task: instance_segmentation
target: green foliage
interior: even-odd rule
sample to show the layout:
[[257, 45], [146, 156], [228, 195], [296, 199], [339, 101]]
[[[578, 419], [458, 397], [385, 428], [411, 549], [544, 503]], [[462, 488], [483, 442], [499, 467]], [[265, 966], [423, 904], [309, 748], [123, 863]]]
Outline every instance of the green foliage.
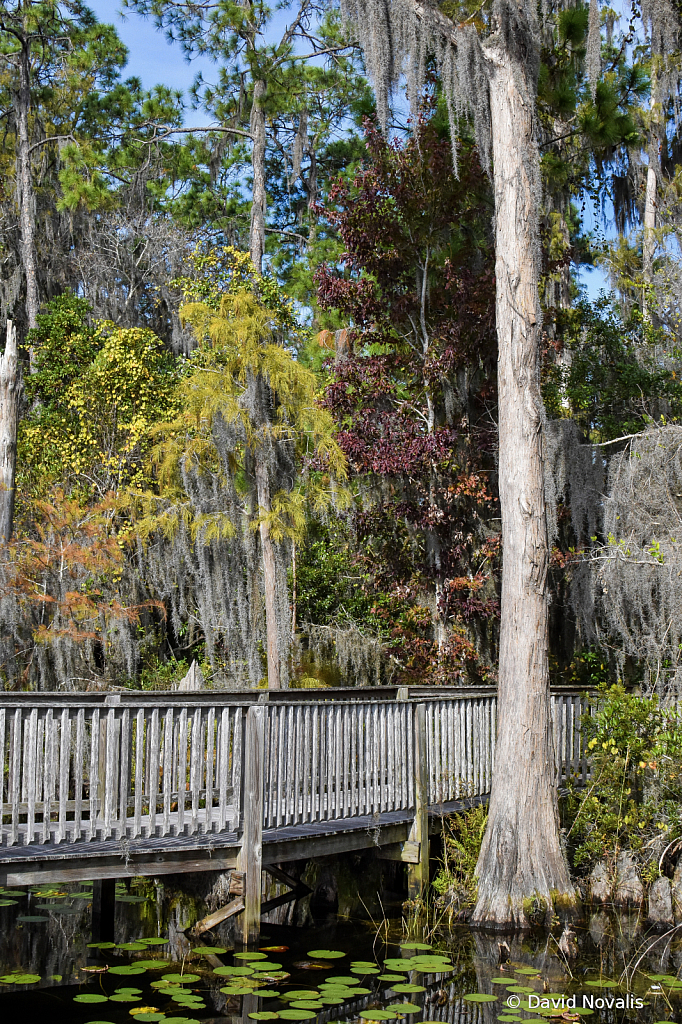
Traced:
[[87, 303], [68, 293], [50, 302], [33, 335], [38, 370], [26, 383], [28, 397], [38, 404], [19, 426], [18, 461], [20, 484], [35, 494], [57, 481], [68, 489], [76, 487], [85, 492], [103, 494], [122, 485], [143, 486], [146, 479], [143, 466], [153, 424], [173, 412], [177, 376], [174, 358], [164, 351], [160, 340], [146, 328], [120, 328], [105, 322], [89, 323]]
[[442, 864], [432, 884], [432, 888], [436, 896], [437, 904], [451, 906], [454, 902], [461, 912], [472, 908], [476, 902], [478, 881], [475, 871], [487, 822], [487, 808], [480, 804], [471, 809], [445, 818], [443, 824], [443, 859]]
[[664, 847], [672, 840], [682, 835], [682, 715], [678, 707], [662, 708], [655, 697], [643, 698], [627, 692], [622, 685], [601, 684], [592, 714], [583, 716], [583, 735], [591, 761], [592, 773], [589, 785], [583, 790], [571, 788], [565, 810], [569, 824], [568, 831], [575, 867], [587, 868], [603, 858], [614, 859], [620, 850], [627, 848], [635, 852], [641, 862], [645, 877], [652, 878], [658, 874], [658, 860]]
[[573, 309], [564, 311], [561, 327], [564, 346], [571, 358], [546, 363], [543, 375], [543, 398], [550, 418], [570, 417], [575, 420], [585, 437], [594, 442], [606, 441], [622, 435], [641, 431], [647, 424], [662, 418], [674, 422], [682, 415], [682, 380], [673, 366], [677, 364], [664, 344], [666, 339], [644, 322], [637, 311], [625, 320], [620, 316], [609, 298], [602, 296], [592, 304], [583, 299]]

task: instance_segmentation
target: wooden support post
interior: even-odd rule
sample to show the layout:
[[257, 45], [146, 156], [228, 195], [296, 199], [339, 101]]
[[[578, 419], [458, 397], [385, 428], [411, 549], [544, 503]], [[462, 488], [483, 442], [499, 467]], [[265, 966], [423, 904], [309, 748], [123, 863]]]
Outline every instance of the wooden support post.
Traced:
[[429, 879], [428, 795], [427, 739], [426, 732], [426, 705], [422, 703], [415, 707], [415, 733], [414, 740], [415, 762], [415, 815], [407, 844], [418, 844], [418, 858], [416, 863], [408, 863], [408, 898], [412, 901], [423, 900]]
[[257, 944], [260, 935], [263, 807], [265, 706], [254, 705], [249, 708], [246, 717], [243, 765], [242, 798], [241, 804], [243, 819], [241, 845], [237, 867], [245, 875], [244, 892], [245, 909], [242, 915], [244, 945]]
[[115, 942], [115, 880], [110, 878], [93, 880], [92, 923], [92, 942]]

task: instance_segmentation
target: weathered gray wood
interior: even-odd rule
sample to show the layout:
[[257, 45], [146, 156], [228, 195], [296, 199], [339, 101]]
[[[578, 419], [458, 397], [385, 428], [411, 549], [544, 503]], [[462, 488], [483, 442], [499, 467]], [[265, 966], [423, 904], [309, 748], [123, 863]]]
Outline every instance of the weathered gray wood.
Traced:
[[191, 931], [192, 935], [199, 936], [214, 928], [219, 924], [245, 909], [245, 898], [240, 896], [199, 921]]
[[106, 726], [106, 744], [104, 798], [104, 818], [103, 823], [104, 839], [112, 835], [113, 815], [117, 789], [116, 756], [116, 725], [114, 708], [110, 708], [107, 713]]
[[132, 730], [130, 712], [126, 707], [121, 714], [120, 723], [120, 749], [119, 768], [118, 791], [119, 795], [117, 817], [119, 825], [120, 838], [125, 838], [127, 834], [127, 824], [130, 801], [131, 760]]
[[100, 734], [99, 709], [95, 709], [90, 720], [90, 752], [88, 778], [89, 800], [88, 840], [92, 840], [96, 833], [99, 790], [99, 756]]
[[141, 836], [141, 824], [145, 777], [144, 755], [145, 747], [145, 715], [143, 709], [139, 709], [136, 714], [135, 725], [135, 755], [134, 806], [133, 829], [132, 833], [134, 838]]
[[241, 845], [237, 868], [245, 874], [244, 914], [242, 920], [242, 936], [245, 944], [256, 942], [260, 932], [262, 849], [264, 743], [266, 707], [253, 705], [247, 712], [245, 725]]
[[379, 847], [376, 855], [378, 859], [385, 860], [398, 861], [414, 865], [420, 864], [420, 844], [411, 840], [406, 840], [405, 842], [393, 844], [389, 844]]
[[55, 793], [55, 786], [57, 749], [56, 745], [55, 726], [52, 709], [48, 709], [45, 719], [45, 759], [43, 791], [43, 817], [42, 842], [49, 842], [51, 837], [51, 824], [52, 804]]
[[25, 728], [26, 737], [25, 746], [27, 756], [26, 777], [27, 822], [26, 827], [27, 842], [35, 842], [35, 828], [37, 773], [37, 726], [38, 712], [36, 708], [30, 711]]
[[147, 755], [149, 786], [148, 792], [149, 812], [149, 823], [148, 827], [149, 835], [154, 836], [156, 831], [157, 821], [157, 808], [159, 788], [160, 735], [160, 710], [155, 707], [152, 711], [148, 731], [149, 742]]
[[[218, 805], [218, 826], [220, 830], [226, 828], [228, 808], [228, 790], [230, 778], [229, 754], [230, 746], [230, 714], [229, 709], [223, 708], [220, 716], [219, 727], [219, 754], [217, 768]], [[182, 794], [179, 793], [179, 802], [178, 806], [180, 812], [180, 803]]]
[[408, 865], [408, 895], [410, 900], [415, 901], [423, 900], [429, 877], [428, 791], [428, 775], [426, 721], [426, 705], [422, 703], [415, 707], [414, 724], [414, 746], [415, 768], [414, 789], [415, 793], [414, 818], [408, 841], [419, 845], [419, 862]]
[[162, 829], [162, 834], [167, 835], [170, 831], [170, 823], [173, 774], [173, 762], [174, 716], [172, 708], [168, 708], [165, 713], [163, 729], [162, 768], [163, 772], [162, 781], [163, 814]]
[[58, 819], [57, 842], [63, 842], [67, 837], [67, 807], [69, 799], [69, 790], [71, 727], [69, 710], [65, 708], [61, 712], [60, 733], [59, 778], [58, 811]]
[[85, 712], [83, 708], [78, 708], [75, 723], [75, 742], [73, 764], [74, 794], [74, 841], [79, 840], [83, 835], [83, 822], [82, 818], [84, 773]]
[[191, 809], [191, 832], [195, 834], [197, 830], [200, 796], [201, 768], [201, 740], [202, 708], [196, 708], [193, 714], [191, 742], [190, 771]]

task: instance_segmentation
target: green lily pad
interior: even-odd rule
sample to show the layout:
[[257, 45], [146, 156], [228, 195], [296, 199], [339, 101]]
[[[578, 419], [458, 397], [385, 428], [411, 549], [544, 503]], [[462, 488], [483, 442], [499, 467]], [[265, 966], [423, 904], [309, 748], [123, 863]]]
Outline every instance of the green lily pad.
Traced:
[[255, 962], [249, 965], [255, 972], [261, 972], [277, 971], [281, 969], [283, 965], [281, 964], [265, 960], [263, 961]]
[[392, 990], [399, 993], [414, 993], [426, 991], [426, 987], [415, 984], [405, 983], [403, 984], [396, 984], [392, 985]]
[[70, 894], [70, 899], [77, 899], [90, 900], [94, 897], [92, 892], [78, 892]]
[[349, 998], [355, 998], [359, 996], [371, 994], [371, 989], [363, 987], [357, 987], [350, 990]]
[[355, 977], [349, 976], [332, 976], [334, 977], [329, 977], [325, 980], [324, 984], [328, 985], [334, 983], [344, 985], [349, 985], [353, 986], [359, 984], [359, 980]]
[[322, 1004], [320, 1000], [293, 1000], [289, 1002], [290, 1007], [301, 1009], [322, 1009]]
[[345, 957], [347, 955], [345, 952], [332, 950], [314, 950], [307, 953], [308, 956], [314, 959], [336, 959]]
[[319, 1001], [324, 1005], [328, 1005], [330, 1006], [344, 1004], [342, 1003], [346, 1002], [348, 997], [345, 997], [341, 994], [337, 994], [335, 995], [327, 995], [321, 996]]
[[592, 987], [607, 988], [614, 987], [618, 987], [618, 982], [612, 980], [604, 979], [599, 979], [597, 980], [589, 980], [585, 981], [585, 985]]
[[402, 982], [405, 980], [405, 976], [401, 974], [395, 974], [388, 973], [384, 974], [380, 974], [376, 980], [389, 982], [396, 981]]
[[524, 993], [526, 994], [535, 992], [534, 988], [528, 986], [508, 985], [507, 984], [506, 988], [508, 992], [513, 993]]
[[354, 967], [352, 965], [350, 969], [352, 973], [362, 975], [377, 975], [380, 973], [380, 969], [375, 967]]
[[170, 965], [170, 961], [162, 960], [138, 960], [134, 962], [134, 966], [143, 968], [146, 970], [164, 969]]
[[191, 950], [192, 953], [203, 955], [221, 955], [227, 952], [226, 948], [215, 946], [207, 946], [205, 947], [198, 947]]
[[138, 940], [148, 946], [151, 945], [165, 945], [169, 942], [168, 938], [160, 937], [151, 937]]
[[520, 974], [531, 975], [537, 975], [541, 972], [538, 968], [528, 967], [520, 967], [518, 968], [514, 968], [514, 973]]
[[110, 967], [108, 972], [111, 974], [127, 976], [141, 975], [147, 972], [145, 968], [135, 964], [131, 965], [126, 965]]
[[402, 971], [407, 972], [413, 969], [411, 958], [388, 958], [383, 961], [385, 968], [392, 971]]
[[26, 891], [16, 890], [11, 890], [8, 889], [0, 891], [0, 897], [5, 898], [24, 897], [28, 894]]
[[315, 1011], [302, 1009], [292, 1009], [279, 1010], [279, 1016], [284, 1019], [291, 1020], [306, 1020], [315, 1018], [317, 1014]]
[[74, 1001], [78, 1003], [94, 1004], [108, 1001], [108, 997], [105, 995], [97, 993], [81, 993], [74, 997]]
[[500, 977], [496, 978], [492, 978], [491, 981], [492, 984], [502, 984], [507, 985], [511, 979], [510, 977]]
[[400, 946], [401, 949], [414, 950], [412, 949], [421, 950], [431, 950], [433, 947], [429, 944], [417, 942], [408, 942], [406, 943], [401, 943]]
[[127, 943], [117, 944], [115, 948], [127, 951], [138, 951], [147, 949], [146, 944], [139, 942], [134, 941]]
[[155, 1013], [136, 1013], [133, 1019], [136, 1021], [141, 1021], [146, 1023], [144, 1024], [150, 1024], [150, 1022], [157, 1022], [166, 1020], [166, 1014], [159, 1012]]
[[503, 1015], [499, 1015], [496, 1019], [499, 1021], [510, 1022], [521, 1022], [525, 1019], [518, 1016], [508, 1014]]
[[225, 965], [214, 969], [214, 973], [219, 976], [249, 976], [254, 973], [252, 967], [242, 966]]
[[49, 918], [39, 915], [20, 915], [15, 919], [19, 922], [28, 923], [40, 923], [45, 922], [49, 920]]
[[470, 993], [463, 996], [464, 1001], [483, 1003], [497, 1001], [497, 997], [491, 994], [479, 993]]
[[364, 1010], [359, 1013], [360, 1017], [366, 1020], [373, 1021], [382, 1021], [394, 1019], [396, 1014], [388, 1010], [373, 1009], [371, 1010]]
[[0, 899], [0, 906], [6, 906], [17, 905], [19, 901], [12, 899]]
[[187, 974], [171, 973], [163, 976], [162, 980], [167, 983], [172, 982], [180, 984], [186, 984], [195, 982], [200, 980], [200, 976], [195, 974]]
[[140, 995], [132, 994], [120, 993], [115, 993], [109, 997], [111, 1001], [124, 1002], [140, 1002]]
[[54, 974], [50, 976], [47, 979], [56, 982], [61, 982], [63, 980], [63, 976], [60, 974]]
[[258, 952], [238, 952], [234, 954], [234, 958], [236, 959], [248, 961], [267, 960], [268, 958], [266, 953]]
[[421, 1007], [415, 1004], [407, 1002], [402, 1003], [393, 1003], [387, 1005], [386, 1009], [390, 1009], [395, 1010], [400, 1013], [410, 1014], [418, 1012], [421, 1012]]
[[121, 994], [140, 995], [142, 994], [142, 990], [138, 988], [128, 987], [121, 987], [115, 990], [115, 994]]
[[249, 1014], [248, 1015], [249, 1018], [257, 1020], [274, 1020], [279, 1018], [279, 1014], [273, 1011], [257, 1011]]
[[30, 973], [20, 973], [18, 972], [0, 977], [0, 982], [4, 984], [34, 984], [40, 982], [42, 976]]
[[259, 998], [269, 999], [270, 998], [276, 998], [280, 996], [279, 990], [275, 989], [266, 989], [258, 989], [256, 993]]
[[300, 989], [298, 990], [289, 990], [282, 993], [282, 998], [287, 1000], [290, 999], [308, 999], [317, 998], [318, 994], [318, 989]]
[[88, 943], [86, 948], [112, 949], [117, 945], [113, 942], [92, 942]]

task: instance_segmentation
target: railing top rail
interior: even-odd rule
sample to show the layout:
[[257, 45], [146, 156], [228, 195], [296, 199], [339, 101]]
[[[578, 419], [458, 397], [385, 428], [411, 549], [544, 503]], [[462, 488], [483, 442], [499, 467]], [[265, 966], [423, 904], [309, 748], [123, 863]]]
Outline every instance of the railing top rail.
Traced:
[[[70, 707], [106, 709], [113, 707], [142, 709], [146, 708], [247, 707], [260, 704], [285, 705], [344, 703], [426, 702], [440, 700], [464, 700], [496, 696], [496, 686], [467, 687], [373, 687], [235, 691], [230, 690], [178, 691], [137, 691], [133, 690], [86, 692], [9, 692], [0, 694], [0, 708], [44, 708], [61, 709]], [[585, 689], [559, 686], [552, 688], [552, 695], [578, 697], [585, 693]]]

